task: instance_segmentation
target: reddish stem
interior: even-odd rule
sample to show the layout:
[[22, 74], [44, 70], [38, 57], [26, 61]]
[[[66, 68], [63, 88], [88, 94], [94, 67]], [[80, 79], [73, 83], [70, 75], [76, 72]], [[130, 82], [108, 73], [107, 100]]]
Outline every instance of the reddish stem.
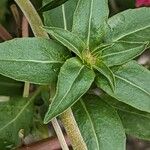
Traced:
[[12, 39], [13, 38], [7, 30], [0, 24], [0, 38], [5, 41], [8, 40]]
[[23, 16], [22, 21], [22, 37], [28, 37], [29, 35], [29, 25], [27, 20], [25, 16]]
[[[39, 141], [40, 142], [36, 142], [32, 144], [25, 146], [22, 147], [17, 150], [61, 150], [61, 147], [59, 142], [57, 138], [47, 138], [47, 139]], [[70, 146], [71, 146], [69, 139], [66, 135], [65, 138], [65, 139], [69, 147]]]

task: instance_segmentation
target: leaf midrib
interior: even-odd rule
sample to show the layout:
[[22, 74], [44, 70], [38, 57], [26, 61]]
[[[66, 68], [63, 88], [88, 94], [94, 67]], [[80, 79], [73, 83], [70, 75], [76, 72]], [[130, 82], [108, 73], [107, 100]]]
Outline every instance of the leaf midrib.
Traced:
[[[95, 130], [94, 129], [94, 125], [92, 121], [92, 119], [90, 115], [84, 102], [82, 101], [84, 100], [80, 100], [80, 102], [84, 109], [89, 119], [92, 126], [92, 130], [94, 134], [96, 139], [97, 139], [98, 150], [100, 150], [100, 145], [98, 141], [99, 141], [97, 137], [97, 134]], [[110, 127], [112, 123], [104, 120], [99, 117], [98, 119], [99, 119], [103, 122], [110, 125]], [[107, 139], [101, 137], [99, 137], [103, 139], [101, 140], [104, 140], [107, 144], [111, 146], [110, 143], [108, 143]], [[111, 107], [113, 108], [112, 105]], [[106, 103], [107, 103], [107, 102], [106, 101]], [[109, 105], [109, 104], [108, 103], [108, 105]], [[116, 111], [116, 113], [117, 113], [117, 112]]]
[[126, 110], [116, 106], [113, 105], [111, 106], [118, 110], [132, 114], [142, 117], [144, 117], [148, 119], [150, 119], [150, 117], [147, 116], [143, 114], [141, 114], [131, 111]]
[[90, 114], [89, 114], [87, 109], [83, 101], [81, 100], [80, 99], [81, 104], [83, 107], [86, 113], [88, 118], [89, 118], [90, 123], [92, 127], [91, 128], [93, 132], [97, 145], [98, 150], [100, 150], [100, 146], [98, 140], [98, 138], [96, 132], [94, 128], [94, 125], [91, 118]]
[[87, 47], [89, 48], [90, 39], [91, 31], [91, 23], [92, 19], [93, 7], [93, 1], [95, 0], [91, 0], [90, 10], [90, 14], [89, 19], [88, 29], [87, 42]]
[[36, 63], [48, 64], [61, 63], [61, 64], [65, 62], [63, 61], [54, 61], [56, 60], [52, 61], [50, 61], [46, 60], [48, 61], [44, 60], [30, 60], [16, 59], [0, 59], [0, 61], [14, 62], [22, 62], [29, 63], [27, 62]]
[[8, 127], [8, 126], [14, 122], [15, 122], [15, 119], [16, 121], [23, 112], [30, 104], [32, 101], [32, 99], [30, 99], [26, 104], [26, 106], [25, 104], [22, 110], [21, 108], [21, 110], [16, 116], [16, 117], [9, 122], [1, 128], [0, 127], [0, 132], [4, 129]]
[[[73, 47], [74, 50], [70, 49], [71, 50], [80, 57], [81, 57], [80, 54], [80, 52], [77, 47], [76, 47], [71, 43], [67, 40], [58, 34], [56, 32], [54, 36], [54, 34], [52, 34], [59, 42], [58, 38], [62, 39], [63, 40], [67, 43], [72, 47]], [[63, 44], [65, 43], [60, 42]], [[55, 37], [55, 35], [56, 35], [56, 36]]]
[[145, 89], [143, 89], [134, 83], [133, 83], [130, 81], [124, 78], [120, 77], [120, 76], [115, 74], [115, 78], [116, 77], [124, 81], [125, 82], [126, 82], [131, 85], [140, 90], [147, 94], [149, 96], [150, 96], [150, 92], [149, 94]]
[[65, 5], [63, 3], [62, 8], [62, 13], [63, 17], [64, 29], [67, 30], [67, 23], [66, 18]]
[[[84, 108], [87, 115], [89, 119], [92, 126], [92, 130], [96, 139], [97, 144], [98, 146], [98, 150], [100, 150], [100, 146], [98, 141], [97, 134], [95, 131], [93, 121], [92, 123], [92, 119], [83, 101], [81, 99], [81, 103], [83, 107]], [[111, 127], [111, 122], [106, 121], [100, 118], [99, 118], [102, 122], [106, 122], [105, 123], [110, 125]], [[106, 139], [103, 138], [104, 141], [107, 141], [105, 142], [109, 144]]]
[[150, 27], [150, 25], [149, 25], [147, 26], [146, 26], [142, 28], [132, 31], [133, 32], [128, 32], [128, 33], [121, 36], [115, 39], [114, 42], [124, 38], [125, 37], [140, 31], [145, 30], [145, 29]]
[[[75, 81], [78, 77], [81, 72], [85, 66], [83, 65], [80, 69], [78, 73], [77, 74], [77, 75], [74, 80], [70, 87], [64, 95], [60, 101], [55, 108], [51, 113], [52, 114], [56, 111], [54, 110], [58, 110], [57, 109], [64, 99], [68, 94], [74, 84]], [[52, 101], [50, 109], [52, 108], [53, 102], [54, 102], [56, 97], [57, 97], [57, 92], [56, 90], [56, 95]], [[54, 104], [54, 106], [55, 106], [55, 105]]]
[[126, 53], [132, 51], [133, 51], [133, 49], [139, 48], [144, 46], [142, 44], [141, 46], [129, 49], [124, 50], [124, 51], [112, 53], [105, 55], [102, 56], [102, 58], [103, 58], [107, 57], [121, 54]]

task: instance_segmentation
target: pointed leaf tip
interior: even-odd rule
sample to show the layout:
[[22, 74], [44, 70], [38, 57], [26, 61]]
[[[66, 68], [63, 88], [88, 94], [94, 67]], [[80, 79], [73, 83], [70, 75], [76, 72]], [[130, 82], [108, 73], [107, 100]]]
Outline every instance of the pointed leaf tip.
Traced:
[[15, 79], [15, 80], [24, 81], [37, 84], [47, 85], [55, 82], [56, 81], [59, 70], [62, 65], [69, 56], [70, 54], [66, 49], [65, 47], [52, 40], [50, 40], [43, 38], [18, 38], [5, 42], [0, 43], [0, 74]]
[[48, 110], [45, 116], [44, 123], [48, 123], [52, 118], [57, 116], [64, 112], [64, 111], [70, 107], [84, 95], [88, 90], [93, 82], [95, 77], [95, 73], [90, 69], [81, 63], [81, 61], [76, 58], [71, 58], [65, 62], [61, 69], [58, 77], [57, 88], [56, 93]]
[[44, 27], [44, 28], [48, 34], [49, 33], [52, 36], [58, 41], [66, 47], [77, 55], [81, 58], [82, 56], [82, 51], [86, 49], [85, 43], [76, 35], [69, 31], [61, 28], [55, 27]]
[[97, 71], [106, 77], [106, 78], [109, 82], [110, 87], [111, 87], [113, 93], [115, 90], [115, 88], [116, 84], [114, 75], [110, 68], [104, 63], [102, 62], [98, 62], [97, 64], [93, 66]]
[[136, 61], [131, 61], [117, 68], [113, 68], [112, 70], [114, 74], [116, 81], [116, 88], [114, 94], [112, 91], [109, 85], [108, 81], [103, 78], [100, 78], [98, 77], [96, 82], [97, 86], [101, 88], [103, 90], [108, 94], [113, 97], [122, 102], [132, 106], [133, 107], [142, 111], [149, 112], [150, 112], [150, 87], [149, 89], [150, 81], [150, 71], [143, 67], [139, 65], [138, 65]]

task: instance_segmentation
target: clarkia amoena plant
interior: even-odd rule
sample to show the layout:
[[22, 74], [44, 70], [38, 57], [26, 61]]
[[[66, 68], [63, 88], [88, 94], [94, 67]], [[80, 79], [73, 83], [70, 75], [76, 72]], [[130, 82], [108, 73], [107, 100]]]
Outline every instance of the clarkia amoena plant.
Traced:
[[[21, 38], [17, 38], [6, 42], [0, 43], [0, 74], [7, 77], [20, 81], [32, 83], [37, 86], [41, 85], [31, 98], [29, 97], [27, 103], [24, 98], [13, 104], [7, 104], [9, 107], [18, 105], [20, 109], [16, 112], [5, 122], [0, 125], [0, 133], [2, 141], [0, 144], [3, 145], [5, 140], [10, 141], [15, 145], [18, 141], [13, 141], [12, 138], [18, 138], [18, 130], [23, 128], [24, 130], [29, 129], [28, 123], [26, 117], [32, 114], [31, 110], [35, 107], [33, 102], [40, 92], [42, 99], [45, 94], [49, 95], [49, 89], [51, 97], [49, 101], [45, 100], [49, 106], [44, 118], [44, 124], [48, 124], [51, 120], [61, 143], [62, 149], [68, 149], [65, 142], [59, 138], [63, 134], [57, 130], [60, 127], [53, 124], [57, 123], [56, 117], [60, 118], [70, 139], [73, 149], [78, 150], [125, 150], [126, 140], [126, 134], [132, 135], [139, 138], [150, 140], [150, 74], [149, 70], [138, 64], [134, 59], [150, 47], [150, 8], [146, 7], [126, 10], [111, 17], [109, 15], [108, 0], [102, 0], [43, 0], [43, 6], [40, 10], [43, 14], [45, 26], [43, 25], [40, 18], [31, 3], [27, 0], [15, 0], [27, 18], [36, 37]], [[12, 131], [9, 131], [9, 125], [20, 124], [17, 130], [10, 139], [5, 138], [5, 131], [12, 135]], [[28, 121], [34, 119], [29, 116]], [[5, 119], [0, 116], [0, 121]]]

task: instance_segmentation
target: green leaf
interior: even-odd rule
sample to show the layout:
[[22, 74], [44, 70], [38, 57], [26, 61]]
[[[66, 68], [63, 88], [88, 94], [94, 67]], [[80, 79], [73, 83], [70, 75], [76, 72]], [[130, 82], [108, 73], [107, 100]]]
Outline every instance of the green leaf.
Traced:
[[68, 51], [62, 46], [61, 46], [57, 43], [50, 40], [45, 39], [41, 38], [20, 38], [12, 40], [0, 44], [0, 74], [12, 78], [16, 80], [25, 81], [27, 81], [38, 84], [49, 84], [53, 82], [57, 79], [57, 76], [59, 69], [69, 55]]
[[86, 44], [87, 45], [87, 49], [92, 50], [99, 45], [102, 40], [103, 35], [105, 34], [106, 22], [108, 18], [109, 11], [108, 6], [108, 1], [106, 0], [79, 0], [77, 7], [74, 14], [73, 25], [73, 30], [72, 28], [73, 33], [77, 34]]
[[115, 99], [109, 96], [103, 96], [105, 97], [101, 98], [111, 105], [117, 110], [119, 115], [121, 119], [126, 132], [128, 134], [132, 136], [134, 136], [141, 139], [150, 140], [150, 113], [145, 112], [141, 111], [138, 110], [130, 106], [118, 101]]
[[26, 135], [28, 134], [32, 125], [33, 115], [33, 103], [32, 99], [27, 99], [17, 98], [13, 98], [15, 99], [11, 99], [7, 102], [0, 102], [0, 136], [0, 146], [1, 148], [4, 147], [3, 149], [11, 149], [16, 146], [20, 146], [18, 145], [21, 144], [21, 140], [19, 137], [19, 132], [21, 131]]
[[130, 9], [117, 14], [109, 19], [108, 22], [109, 27], [110, 25], [110, 30], [107, 35], [106, 40], [107, 41], [117, 41], [119, 40], [124, 41], [137, 42], [141, 42], [150, 41], [150, 36], [148, 36], [150, 32], [150, 8], [148, 8], [144, 7], [146, 8]]
[[118, 115], [116, 111], [112, 107], [108, 105], [97, 96], [91, 95], [86, 95], [83, 99], [83, 100], [78, 101], [73, 107], [73, 111], [78, 125], [85, 142], [86, 142], [88, 149], [89, 150], [125, 150], [125, 145], [126, 143], [124, 130], [122, 124]]
[[[93, 66], [97, 71], [98, 69], [98, 73], [99, 72], [106, 77], [109, 82], [109, 83], [111, 87], [113, 92], [115, 89], [115, 79], [113, 73], [107, 65], [105, 65], [105, 62], [104, 64], [101, 60], [100, 62], [96, 63], [97, 64]], [[99, 77], [100, 79], [100, 74]]]
[[85, 48], [85, 44], [79, 37], [68, 31], [60, 28], [50, 27], [44, 27], [45, 30], [52, 36], [60, 42], [65, 46], [76, 54], [81, 58], [82, 52]]
[[118, 100], [138, 109], [142, 111], [150, 112], [150, 87], [149, 89], [150, 81], [150, 72], [146, 69], [135, 62], [133, 61], [130, 62], [125, 64], [117, 68], [114, 68], [113, 72], [115, 77], [116, 83], [115, 91], [113, 93], [107, 81], [108, 80], [103, 79], [98, 77], [96, 81], [97, 86], [101, 88], [107, 93]]
[[112, 43], [114, 44], [103, 49], [99, 52], [96, 54], [99, 55], [98, 53], [100, 53], [100, 59], [102, 59], [105, 63], [107, 65], [110, 67], [116, 65], [120, 65], [124, 63], [128, 62], [128, 61], [133, 59], [139, 55], [145, 50], [148, 43], [144, 43], [140, 44], [136, 43], [122, 42], [114, 42], [116, 43]]
[[81, 96], [85, 94], [90, 87], [93, 81], [94, 81], [95, 75], [93, 71], [89, 68], [81, 63], [77, 58], [72, 58], [68, 60], [67, 60], [63, 66], [62, 67], [59, 74], [58, 79], [56, 93], [54, 97], [47, 113], [44, 120], [44, 123], [48, 123], [53, 117], [57, 116], [63, 112], [68, 108], [72, 106], [76, 101], [80, 99]]
[[[44, 24], [47, 26], [50, 26], [62, 28], [67, 28], [67, 30], [71, 30], [72, 28], [73, 17], [74, 11], [76, 7], [78, 0], [70, 0], [65, 3], [65, 4], [54, 9], [43, 13], [44, 20]], [[48, 3], [52, 1], [50, 0], [43, 0], [43, 6]]]
[[23, 88], [24, 84], [21, 82], [16, 81], [9, 78], [5, 77], [1, 75], [0, 76], [0, 95], [7, 96], [19, 96], [19, 95], [21, 96], [23, 92]]
[[55, 8], [61, 5], [67, 1], [69, 0], [53, 0], [51, 1], [42, 7], [40, 9], [41, 12], [47, 11]]

